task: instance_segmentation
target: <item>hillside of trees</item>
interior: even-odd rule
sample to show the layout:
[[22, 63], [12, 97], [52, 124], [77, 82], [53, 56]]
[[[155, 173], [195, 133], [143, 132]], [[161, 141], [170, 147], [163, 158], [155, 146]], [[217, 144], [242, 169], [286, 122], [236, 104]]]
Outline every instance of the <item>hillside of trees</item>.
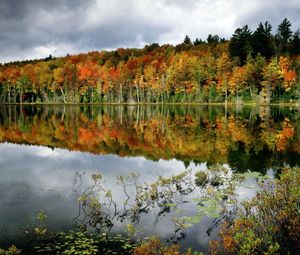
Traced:
[[241, 28], [236, 29], [230, 40], [223, 39], [216, 35], [209, 35], [206, 41], [197, 38], [193, 43], [187, 35], [181, 44], [175, 45], [159, 45], [155, 43], [146, 46], [142, 49], [128, 49], [120, 48], [114, 51], [96, 51], [88, 53], [57, 58], [50, 56], [42, 60], [22, 61], [0, 64], [0, 103], [219, 103], [228, 102], [237, 103], [250, 102], [264, 104], [280, 102], [299, 102], [300, 94], [300, 35], [299, 30], [293, 32], [291, 23], [288, 19], [284, 19], [273, 34], [271, 25], [267, 22], [259, 24], [255, 31], [251, 31], [247, 25]]

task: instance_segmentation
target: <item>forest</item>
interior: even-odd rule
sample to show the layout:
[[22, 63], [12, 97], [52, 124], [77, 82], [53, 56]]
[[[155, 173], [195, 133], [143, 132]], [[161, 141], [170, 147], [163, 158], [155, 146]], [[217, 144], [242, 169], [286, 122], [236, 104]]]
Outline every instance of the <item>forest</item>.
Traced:
[[160, 45], [156, 43], [148, 45], [141, 49], [126, 49], [122, 48], [112, 51], [95, 51], [84, 54], [72, 55], [57, 58], [50, 55], [46, 59], [20, 61], [0, 64], [0, 103], [96, 103], [232, 103], [236, 104], [251, 103], [265, 105], [272, 103], [300, 103], [300, 30], [293, 32], [291, 23], [286, 17], [278, 26], [274, 34], [270, 22], [260, 23], [253, 32], [247, 25], [236, 29], [229, 40], [210, 34], [205, 41], [197, 38], [194, 42], [187, 35], [179, 45]]

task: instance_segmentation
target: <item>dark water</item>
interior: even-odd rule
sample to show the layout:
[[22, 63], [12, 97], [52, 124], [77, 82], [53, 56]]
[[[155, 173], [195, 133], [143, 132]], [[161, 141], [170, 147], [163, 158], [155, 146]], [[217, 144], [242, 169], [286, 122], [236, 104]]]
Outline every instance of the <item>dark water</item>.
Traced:
[[[0, 246], [10, 243], [23, 243], [25, 229], [37, 225], [36, 214], [42, 209], [47, 215], [46, 225], [53, 230], [65, 230], [74, 227], [74, 219], [78, 214], [78, 194], [91, 184], [90, 175], [96, 173], [103, 175], [105, 189], [111, 190], [114, 200], [118, 206], [124, 204], [124, 193], [115, 178], [120, 175], [129, 176], [133, 171], [140, 174], [139, 182], [154, 182], [158, 176], [176, 175], [187, 169], [193, 171], [204, 170], [217, 164], [235, 173], [256, 172], [273, 176], [283, 165], [297, 166], [300, 162], [299, 110], [284, 108], [236, 108], [188, 106], [101, 106], [80, 107], [0, 106]], [[168, 240], [182, 232], [177, 232], [174, 217], [180, 218], [194, 215], [196, 209], [193, 204], [187, 202], [186, 196], [178, 197], [176, 193], [176, 199], [181, 202], [180, 206], [160, 214], [155, 206], [141, 215], [139, 219], [132, 222], [127, 217], [123, 222], [113, 219], [112, 232], [123, 232], [127, 224], [132, 223], [140, 236], [157, 235]], [[185, 229], [184, 234], [183, 246], [192, 246], [198, 249], [206, 249], [210, 239], [216, 237], [216, 231], [212, 231], [209, 236], [206, 231], [213, 225], [214, 221], [211, 217], [203, 217], [200, 221]], [[243, 199], [253, 196], [256, 186], [254, 178], [250, 178], [247, 183], [239, 186], [236, 191], [239, 197]], [[76, 191], [76, 173], [83, 177], [82, 185]], [[194, 191], [193, 196], [198, 196]]]

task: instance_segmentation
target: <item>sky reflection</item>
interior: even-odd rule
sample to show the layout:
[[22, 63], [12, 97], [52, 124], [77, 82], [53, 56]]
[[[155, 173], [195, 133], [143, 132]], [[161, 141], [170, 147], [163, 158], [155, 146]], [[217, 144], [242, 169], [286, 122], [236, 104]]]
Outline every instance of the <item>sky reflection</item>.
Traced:
[[[0, 245], [8, 240], [17, 242], [18, 237], [26, 227], [37, 225], [35, 215], [40, 210], [44, 210], [48, 216], [47, 224], [54, 230], [66, 229], [72, 226], [73, 221], [78, 209], [77, 198], [72, 189], [76, 172], [84, 173], [88, 176], [94, 173], [101, 173], [105, 181], [105, 185], [113, 191], [114, 199], [119, 202], [123, 201], [124, 197], [120, 186], [116, 185], [116, 176], [121, 175], [128, 176], [132, 171], [141, 173], [141, 182], [153, 182], [159, 175], [166, 176], [176, 175], [186, 169], [184, 163], [175, 159], [154, 161], [148, 160], [143, 157], [121, 157], [114, 155], [99, 155], [70, 151], [63, 149], [52, 149], [47, 147], [22, 145], [3, 143], [0, 146], [0, 167], [1, 171], [0, 188]], [[173, 224], [172, 219], [173, 213], [168, 217], [162, 217], [155, 225], [155, 212], [142, 216], [137, 230], [146, 235], [157, 235], [164, 238], [169, 238], [172, 234]], [[213, 220], [206, 217], [198, 224], [188, 229], [188, 238], [183, 242], [183, 246], [192, 246], [205, 249], [210, 239], [206, 232]], [[237, 191], [244, 197], [250, 197], [255, 194], [255, 180], [250, 180], [247, 187], [240, 187]], [[192, 162], [188, 168], [195, 171], [207, 169], [205, 164], [196, 165]], [[185, 210], [192, 214], [195, 209], [190, 205], [186, 205]], [[125, 226], [119, 223], [115, 225], [115, 230], [121, 230]]]
[[[54, 149], [38, 146], [32, 146], [4, 143], [0, 145], [0, 167], [1, 171], [0, 190], [0, 217], [1, 241], [11, 238], [17, 233], [27, 226], [36, 224], [35, 215], [40, 210], [45, 210], [48, 216], [48, 224], [55, 229], [63, 229], [72, 225], [72, 220], [77, 211], [77, 198], [72, 190], [73, 180], [76, 172], [91, 174], [97, 172], [103, 175], [110, 188], [115, 189], [120, 188], [110, 184], [119, 175], [127, 175], [133, 171], [142, 172], [141, 181], [153, 181], [159, 175], [174, 175], [186, 169], [183, 163], [175, 159], [167, 161], [161, 160], [154, 162], [141, 157], [130, 158], [111, 155], [97, 155], [86, 153], [76, 152], [60, 149]], [[160, 222], [159, 228], [151, 223], [152, 228], [145, 227], [150, 234], [158, 234], [161, 236], [167, 236], [170, 231], [168, 227], [162, 228], [163, 224], [170, 224], [169, 220]], [[194, 169], [205, 168], [204, 164], [198, 167], [193, 164], [189, 167]], [[114, 197], [120, 201], [122, 197]], [[121, 194], [116, 191], [115, 194]]]

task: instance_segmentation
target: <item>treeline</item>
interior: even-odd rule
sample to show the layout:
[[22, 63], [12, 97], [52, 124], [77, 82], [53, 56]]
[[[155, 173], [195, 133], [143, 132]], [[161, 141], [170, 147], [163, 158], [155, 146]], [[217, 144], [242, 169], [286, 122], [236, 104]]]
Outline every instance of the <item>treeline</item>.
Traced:
[[43, 60], [21, 61], [0, 65], [0, 103], [116, 103], [155, 103], [192, 102], [199, 103], [228, 102], [241, 103], [249, 101], [262, 104], [281, 101], [300, 100], [300, 84], [299, 80], [300, 66], [300, 46], [299, 31], [292, 32], [290, 20], [284, 19], [278, 26], [276, 34], [272, 34], [272, 27], [268, 22], [260, 23], [254, 33], [246, 26], [236, 29], [229, 42], [217, 35], [209, 35], [205, 42], [197, 38], [193, 43], [187, 35], [182, 43], [175, 46], [154, 44], [148, 45], [141, 49], [125, 49], [121, 48], [114, 51], [98, 51], [58, 58], [49, 57]]

